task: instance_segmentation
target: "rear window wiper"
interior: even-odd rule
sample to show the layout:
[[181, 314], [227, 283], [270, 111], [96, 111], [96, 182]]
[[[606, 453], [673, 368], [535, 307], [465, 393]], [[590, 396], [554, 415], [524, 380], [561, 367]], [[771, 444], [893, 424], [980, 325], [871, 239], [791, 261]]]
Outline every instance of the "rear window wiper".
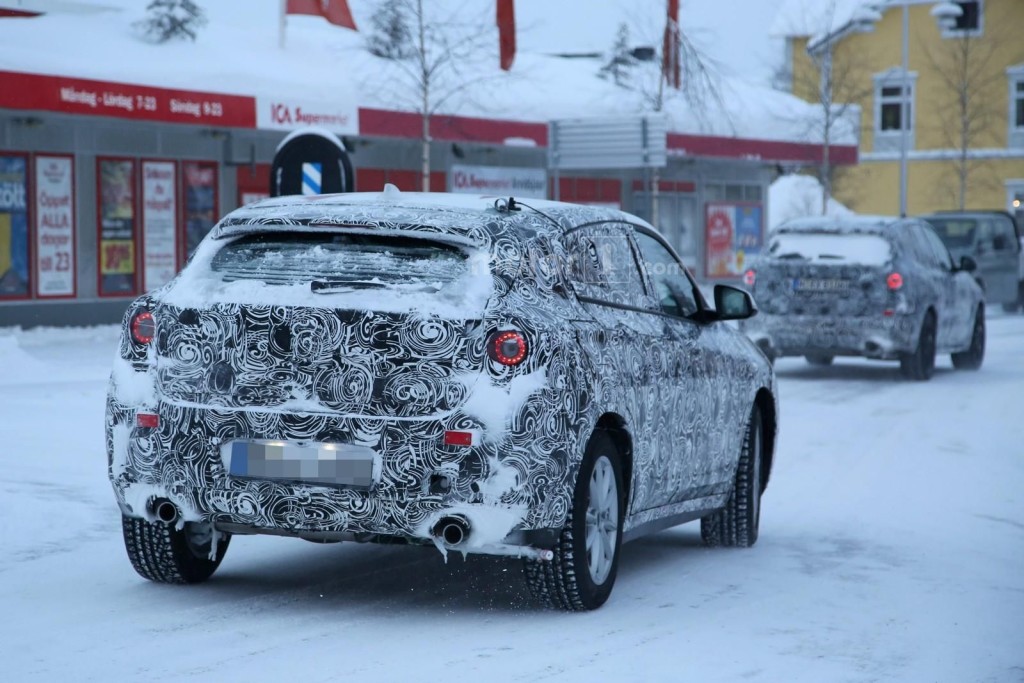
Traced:
[[818, 258], [822, 259], [845, 260], [845, 256], [833, 254], [818, 254]]
[[797, 252], [789, 252], [781, 254], [775, 256], [775, 258], [779, 259], [798, 260], [807, 260], [808, 257], [804, 255]]
[[418, 286], [397, 282], [384, 282], [377, 280], [313, 280], [310, 284], [310, 289], [312, 293], [327, 294], [358, 289], [383, 289], [397, 286], [406, 291], [412, 289], [434, 293], [441, 291], [441, 287], [434, 284], [423, 283]]

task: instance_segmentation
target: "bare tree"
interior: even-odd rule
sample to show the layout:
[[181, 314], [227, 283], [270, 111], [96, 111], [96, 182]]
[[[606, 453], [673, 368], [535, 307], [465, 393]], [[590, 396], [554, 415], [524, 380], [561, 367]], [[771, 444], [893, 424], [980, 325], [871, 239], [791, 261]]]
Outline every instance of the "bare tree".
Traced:
[[371, 26], [367, 40], [367, 48], [370, 53], [381, 58], [395, 60], [410, 59], [415, 53], [413, 37], [409, 27], [403, 0], [383, 0], [371, 17]]
[[[957, 208], [965, 210], [969, 189], [997, 181], [987, 175], [987, 165], [972, 156], [972, 149], [987, 146], [997, 146], [1000, 132], [1005, 130], [1007, 109], [1000, 94], [1006, 83], [1005, 62], [998, 58], [1009, 45], [1019, 44], [1019, 38], [1006, 26], [986, 25], [984, 36], [966, 32], [955, 38], [942, 40], [938, 47], [925, 46], [925, 52], [941, 86], [931, 108], [944, 145], [955, 151], [955, 156], [949, 161], [947, 177], [953, 181], [941, 189], [946, 196], [951, 190], [957, 198]], [[1024, 60], [1024, 47], [1011, 62]]]
[[860, 102], [868, 102], [874, 91], [870, 71], [859, 54], [839, 43], [834, 36], [828, 35], [835, 23], [837, 0], [830, 0], [814, 21], [820, 25], [819, 35], [824, 36], [807, 53], [809, 69], [796, 69], [790, 64], [784, 65], [775, 73], [774, 82], [788, 86], [792, 93], [814, 105], [814, 114], [807, 119], [806, 131], [812, 138], [821, 142], [822, 154], [815, 173], [823, 189], [820, 208], [821, 215], [826, 215], [836, 179], [837, 168], [832, 159], [832, 148], [839, 139], [857, 131]]
[[630, 44], [629, 29], [628, 25], [624, 22], [618, 26], [616, 38], [607, 62], [600, 69], [598, 76], [602, 78], [611, 77], [616, 85], [626, 88], [630, 88], [630, 70], [638, 63], [633, 54], [633, 49]]
[[197, 30], [207, 23], [204, 11], [192, 0], [151, 0], [147, 7], [147, 16], [133, 25], [147, 41], [157, 43], [163, 43], [176, 38], [196, 40]]
[[415, 110], [421, 117], [421, 175], [423, 192], [430, 192], [430, 124], [432, 116], [442, 108], [456, 100], [467, 102], [482, 83], [500, 78], [496, 68], [487, 68], [491, 56], [495, 67], [497, 38], [492, 16], [489, 24], [484, 14], [472, 18], [466, 8], [457, 8], [448, 14], [436, 9], [425, 10], [423, 0], [388, 0], [379, 10], [381, 25], [368, 41], [367, 50], [383, 59], [383, 70], [374, 74], [375, 85], [383, 81], [392, 84], [388, 89], [398, 108]]

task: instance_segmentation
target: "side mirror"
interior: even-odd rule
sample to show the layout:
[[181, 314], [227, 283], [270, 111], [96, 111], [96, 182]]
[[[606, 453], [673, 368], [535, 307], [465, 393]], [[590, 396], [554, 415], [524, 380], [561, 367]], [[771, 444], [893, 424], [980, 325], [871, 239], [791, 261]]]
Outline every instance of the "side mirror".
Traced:
[[757, 314], [757, 309], [749, 293], [741, 289], [727, 285], [714, 285], [714, 297], [718, 320], [738, 320], [747, 319]]
[[959, 266], [959, 270], [969, 272], [973, 272], [977, 270], [977, 263], [971, 256], [965, 255], [961, 257]]

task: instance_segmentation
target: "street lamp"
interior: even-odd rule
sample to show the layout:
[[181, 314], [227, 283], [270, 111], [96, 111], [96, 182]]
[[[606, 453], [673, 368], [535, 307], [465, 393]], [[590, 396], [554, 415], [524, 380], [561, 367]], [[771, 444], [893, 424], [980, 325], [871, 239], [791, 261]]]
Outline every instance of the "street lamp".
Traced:
[[907, 75], [909, 71], [909, 8], [913, 5], [933, 5], [930, 14], [936, 21], [941, 30], [949, 30], [955, 27], [958, 18], [962, 16], [964, 10], [957, 4], [952, 2], [929, 0], [890, 0], [858, 13], [853, 19], [854, 24], [864, 28], [881, 18], [878, 10], [898, 6], [902, 8], [902, 62], [901, 109], [900, 160], [900, 203], [899, 212], [902, 217], [907, 215], [907, 196], [909, 103], [907, 83]]

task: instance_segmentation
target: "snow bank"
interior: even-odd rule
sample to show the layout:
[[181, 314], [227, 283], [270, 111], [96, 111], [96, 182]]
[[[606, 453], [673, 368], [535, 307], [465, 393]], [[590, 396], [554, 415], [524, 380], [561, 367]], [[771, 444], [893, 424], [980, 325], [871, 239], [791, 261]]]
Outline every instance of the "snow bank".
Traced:
[[[815, 178], [807, 175], [791, 174], [779, 177], [770, 185], [769, 192], [768, 225], [771, 230], [790, 219], [821, 215], [823, 191], [822, 184]], [[845, 216], [854, 215], [854, 212], [830, 197], [825, 215], [832, 216]]]
[[35, 382], [47, 374], [48, 369], [46, 365], [27, 353], [21, 346], [17, 334], [7, 334], [0, 337], [0, 384], [6, 385]]

